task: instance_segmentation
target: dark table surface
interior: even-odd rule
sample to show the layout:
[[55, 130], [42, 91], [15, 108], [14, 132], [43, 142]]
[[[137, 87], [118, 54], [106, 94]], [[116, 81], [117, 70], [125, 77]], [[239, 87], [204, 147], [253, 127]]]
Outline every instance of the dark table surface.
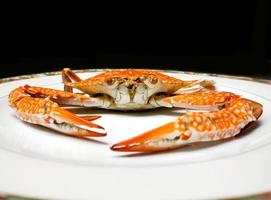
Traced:
[[207, 73], [226, 74], [230, 75], [245, 76], [264, 79], [271, 79], [271, 63], [268, 59], [258, 60], [247, 55], [243, 57], [225, 56], [168, 56], [133, 54], [100, 54], [93, 56], [12, 56], [8, 56], [3, 59], [0, 58], [0, 78], [37, 73], [56, 71], [61, 71], [64, 67], [68, 67], [72, 69], [89, 69], [93, 68], [97, 69], [106, 68], [139, 68], [179, 70], [182, 71], [190, 71]]

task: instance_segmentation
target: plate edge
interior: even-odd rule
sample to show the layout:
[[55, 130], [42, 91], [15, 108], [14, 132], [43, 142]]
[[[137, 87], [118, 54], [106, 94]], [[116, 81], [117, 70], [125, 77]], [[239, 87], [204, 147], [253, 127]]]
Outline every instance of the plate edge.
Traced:
[[[210, 73], [202, 72], [184, 71], [178, 70], [174, 70], [162, 69], [164, 70], [158, 69], [149, 69], [147, 70], [151, 70], [166, 73], [175, 73], [191, 75], [203, 75], [216, 77], [225, 78], [229, 78], [239, 80], [243, 80], [247, 81], [263, 83], [266, 84], [271, 85], [271, 80], [251, 77], [245, 76], [239, 76], [223, 74]], [[62, 71], [53, 71], [51, 72], [47, 72], [30, 74], [1, 78], [0, 80], [0, 84], [1, 84], [14, 81], [27, 79], [34, 78], [49, 76], [60, 75]], [[108, 71], [113, 70], [118, 70], [133, 69], [131, 68], [114, 68], [116, 69], [104, 68], [98, 69], [94, 68], [90, 69], [91, 68], [87, 69], [77, 69], [73, 70], [74, 72], [79, 73], [98, 72]], [[148, 68], [134, 68], [137, 69], [146, 69]]]

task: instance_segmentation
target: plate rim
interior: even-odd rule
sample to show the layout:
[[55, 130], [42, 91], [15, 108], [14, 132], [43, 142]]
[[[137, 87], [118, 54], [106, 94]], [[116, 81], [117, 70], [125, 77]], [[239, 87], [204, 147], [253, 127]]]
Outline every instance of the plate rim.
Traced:
[[[224, 78], [228, 78], [240, 80], [241, 80], [264, 83], [268, 85], [271, 85], [271, 80], [263, 79], [259, 79], [248, 77], [243, 77], [227, 75], [213, 74], [204, 73], [196, 72], [186, 72], [175, 70], [154, 70], [157, 71], [168, 73], [179, 73], [191, 75], [203, 75], [219, 77]], [[54, 75], [60, 75], [62, 71], [58, 71], [54, 72], [48, 72], [35, 74], [25, 75], [18, 76], [0, 79], [0, 84], [8, 82], [21, 80], [26, 79], [35, 78]], [[109, 70], [113, 70], [111, 69], [90, 69], [86, 70], [73, 70], [79, 73], [96, 72]], [[49, 163], [56, 166], [62, 166], [66, 165], [66, 163], [62, 164], [56, 163], [52, 161], [42, 160], [37, 161], [40, 163]], [[36, 158], [32, 158], [26, 157], [23, 155], [12, 155], [15, 157], [22, 157], [22, 160], [30, 160], [30, 163], [33, 163], [33, 159], [35, 162]], [[28, 194], [27, 194], [26, 190], [22, 193], [17, 193], [20, 195], [33, 196]], [[39, 190], [39, 198], [44, 198], [44, 194], [42, 197], [40, 192]], [[96, 167], [92, 167], [87, 167], [83, 166], [84, 168], [88, 168], [95, 169]], [[266, 191], [264, 190], [262, 191], [257, 191], [257, 193], [261, 193]], [[0, 152], [0, 159], [2, 158], [1, 153], [1, 149]], [[77, 168], [77, 165], [75, 165], [75, 168]], [[1, 186], [4, 183], [0, 183]], [[0, 189], [1, 192], [4, 189]], [[7, 194], [11, 194], [8, 191]], [[94, 196], [95, 199], [98, 196]], [[112, 69], [115, 70], [120, 70], [118, 69]], [[152, 167], [148, 168], [151, 170]], [[14, 154], [16, 153], [12, 153], [10, 154]], [[101, 170], [99, 171], [103, 171], [103, 169]], [[269, 182], [269, 186], [271, 185]], [[251, 194], [247, 194], [245, 195], [249, 195]], [[53, 198], [55, 197], [51, 197], [49, 198]], [[37, 194], [37, 192], [34, 193]]]
[[[79, 73], [98, 72], [102, 72], [111, 71], [132, 69], [135, 70], [150, 70], [165, 73], [176, 73], [188, 75], [203, 75], [214, 77], [228, 78], [232, 79], [249, 81], [262, 83], [266, 84], [271, 85], [271, 79], [258, 78], [247, 76], [232, 75], [226, 74], [211, 73], [205, 72], [185, 71], [180, 70], [164, 69], [159, 69], [153, 68], [155, 69], [145, 68], [133, 68], [130, 67], [126, 68], [97, 68], [77, 69], [72, 69], [75, 73]], [[61, 75], [62, 71], [56, 70], [58, 71], [52, 71], [37, 73], [33, 73], [22, 75], [0, 78], [0, 84], [15, 81], [27, 79], [42, 77], [58, 75]]]

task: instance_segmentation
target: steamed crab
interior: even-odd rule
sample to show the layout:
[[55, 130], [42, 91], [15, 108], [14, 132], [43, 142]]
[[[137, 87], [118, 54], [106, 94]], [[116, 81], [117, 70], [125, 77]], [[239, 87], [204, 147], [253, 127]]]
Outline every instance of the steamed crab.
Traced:
[[[233, 93], [214, 90], [214, 82], [209, 80], [200, 80], [184, 81], [155, 71], [145, 70], [122, 70], [108, 71], [87, 79], [83, 80], [68, 68], [62, 70], [62, 77], [64, 85], [64, 91], [46, 88], [36, 87], [27, 85], [19, 87], [10, 92], [9, 98], [10, 106], [15, 109], [17, 117], [26, 122], [32, 123], [44, 126], [72, 136], [83, 137], [87, 136], [98, 137], [107, 135], [104, 128], [91, 122], [99, 117], [97, 116], [78, 116], [60, 107], [62, 105], [90, 107], [94, 107], [117, 110], [136, 110], [151, 109], [159, 107], [166, 107], [170, 108], [175, 107], [189, 109], [200, 110], [195, 112], [189, 112], [182, 115], [174, 121], [154, 129], [135, 137], [126, 140], [113, 145], [111, 149], [117, 151], [156, 151], [176, 148], [190, 143], [219, 140], [232, 137], [238, 134], [247, 126], [258, 119], [262, 113], [262, 105], [256, 102], [241, 97]], [[84, 93], [73, 93], [73, 88], [78, 89]]]

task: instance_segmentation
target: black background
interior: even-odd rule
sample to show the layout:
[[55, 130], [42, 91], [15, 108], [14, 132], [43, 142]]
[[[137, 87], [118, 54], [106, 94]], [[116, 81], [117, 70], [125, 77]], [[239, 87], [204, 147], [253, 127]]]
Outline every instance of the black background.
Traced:
[[101, 11], [94, 13], [95, 9], [79, 10], [79, 14], [75, 13], [73, 9], [57, 17], [50, 17], [52, 10], [39, 18], [37, 16], [39, 11], [34, 15], [26, 17], [26, 13], [8, 22], [9, 27], [1, 28], [4, 34], [1, 38], [0, 77], [5, 77], [25, 74], [60, 70], [64, 67], [69, 67], [73, 69], [94, 68], [143, 68], [174, 69], [186, 71], [194, 71], [252, 76], [264, 78], [271, 78], [271, 67], [270, 63], [271, 53], [270, 5], [268, 0], [256, 0], [252, 1], [218, 1], [221, 3], [194, 2], [190, 1], [190, 4], [179, 3], [168, 7], [163, 4], [141, 5], [132, 4], [116, 10], [109, 5], [102, 7]]

